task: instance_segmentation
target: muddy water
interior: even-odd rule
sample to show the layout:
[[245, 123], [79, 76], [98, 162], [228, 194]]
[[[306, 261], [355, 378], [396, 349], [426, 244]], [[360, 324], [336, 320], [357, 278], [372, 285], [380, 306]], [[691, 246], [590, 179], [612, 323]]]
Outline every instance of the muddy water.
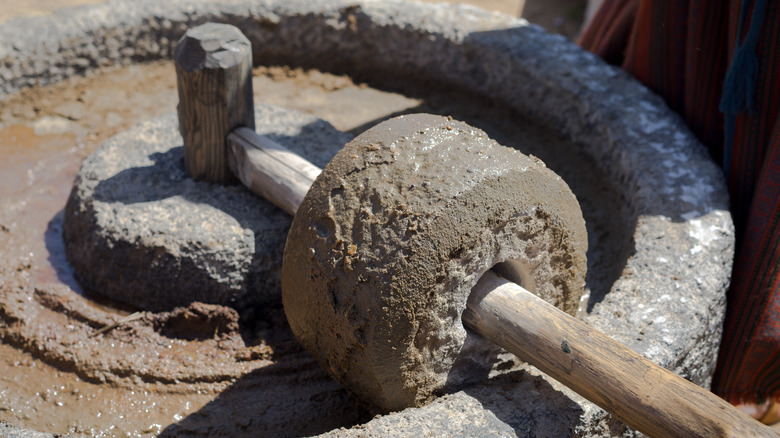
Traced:
[[[176, 388], [158, 388], [154, 385], [139, 385], [132, 389], [125, 385], [88, 383], [65, 367], [55, 367], [40, 359], [43, 355], [32, 346], [35, 335], [25, 336], [20, 332], [24, 325], [46, 327], [52, 332], [40, 336], [53, 338], [62, 332], [72, 331], [78, 323], [41, 306], [30, 305], [22, 311], [14, 311], [14, 304], [31, 303], [44, 291], [59, 291], [66, 300], [79, 299], [81, 291], [66, 262], [60, 233], [63, 207], [81, 160], [102, 141], [120, 129], [124, 129], [144, 115], [149, 116], [174, 106], [169, 101], [162, 108], [151, 91], [142, 104], [126, 98], [131, 90], [123, 90], [120, 86], [138, 76], [138, 69], [132, 68], [125, 71], [72, 81], [57, 87], [29, 91], [3, 102], [1, 109], [0, 149], [4, 158], [0, 167], [0, 243], [4, 251], [0, 265], [0, 316], [0, 332], [4, 341], [0, 348], [0, 419], [15, 425], [51, 432], [112, 436], [155, 434], [164, 426], [199, 408], [214, 396], [204, 388], [177, 393]], [[171, 87], [160, 84], [171, 96]], [[131, 109], [120, 109], [127, 104]]]
[[130, 389], [104, 384], [90, 384], [68, 372], [64, 372], [5, 344], [0, 344], [0, 373], [3, 377], [0, 392], [0, 419], [14, 425], [31, 427], [41, 431], [99, 436], [156, 436], [164, 426], [180, 420], [200, 408], [216, 395], [210, 390], [176, 392], [167, 387], [143, 385]]
[[[174, 424], [168, 431], [204, 435], [236, 435], [259, 418], [271, 436], [310, 434], [360, 422], [362, 411], [353, 407], [348, 396], [318, 369], [292, 338], [280, 308], [272, 308], [243, 320], [232, 308], [198, 305], [170, 312], [133, 314], [136, 309], [121, 308], [81, 289], [64, 256], [61, 232], [62, 211], [81, 160], [110, 136], [148, 118], [175, 111], [177, 99], [172, 64], [164, 62], [103, 71], [54, 86], [27, 90], [0, 103], [0, 249], [0, 421], [49, 432], [110, 436], [154, 436]], [[464, 96], [437, 94], [418, 90], [404, 95], [378, 90], [344, 77], [312, 71], [276, 67], [255, 69], [255, 100], [301, 110], [328, 120], [339, 129], [357, 133], [388, 116], [406, 112], [431, 112], [452, 115], [482, 128], [499, 141], [543, 158], [568, 181], [582, 202], [592, 241], [600, 241], [599, 248], [621, 248], [626, 238], [612, 222], [622, 220], [616, 196], [590, 171], [587, 178], [577, 168], [595, 168], [572, 149], [561, 159], [565, 141], [502, 110]], [[301, 424], [268, 406], [281, 400], [298, 400], [288, 393], [293, 386], [310, 388], [342, 403], [318, 416], [318, 422]], [[589, 286], [602, 292], [616, 274], [609, 269], [622, 254], [597, 250], [589, 252]], [[311, 411], [320, 408], [316, 398], [301, 408]]]

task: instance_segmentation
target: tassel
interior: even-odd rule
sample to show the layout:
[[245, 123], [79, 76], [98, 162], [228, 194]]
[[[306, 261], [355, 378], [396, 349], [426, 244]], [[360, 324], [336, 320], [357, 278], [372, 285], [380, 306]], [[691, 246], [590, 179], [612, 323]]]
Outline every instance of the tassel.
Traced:
[[730, 169], [735, 121], [738, 114], [746, 111], [752, 114], [756, 112], [754, 97], [758, 73], [758, 59], [756, 53], [756, 47], [762, 24], [767, 3], [767, 0], [755, 0], [753, 10], [750, 19], [750, 26], [744, 40], [740, 45], [743, 27], [745, 23], [751, 0], [744, 0], [741, 5], [735, 53], [724, 80], [719, 109], [725, 116], [725, 136], [723, 169], [728, 179]]
[[745, 0], [742, 5], [740, 13], [736, 49], [734, 56], [725, 78], [719, 109], [726, 114], [737, 114], [746, 110], [752, 113], [755, 111], [754, 98], [755, 89], [758, 72], [758, 61], [756, 53], [756, 48], [767, 3], [767, 0], [756, 0], [750, 20], [750, 26], [743, 42], [739, 43], [741, 37], [743, 25], [745, 22], [750, 1]]
[[729, 114], [737, 114], [746, 110], [751, 112], [755, 112], [753, 94], [754, 94], [758, 70], [758, 60], [754, 48], [747, 47], [747, 44], [744, 44], [736, 50], [734, 58], [726, 75], [724, 82], [723, 90], [719, 108], [721, 112]]

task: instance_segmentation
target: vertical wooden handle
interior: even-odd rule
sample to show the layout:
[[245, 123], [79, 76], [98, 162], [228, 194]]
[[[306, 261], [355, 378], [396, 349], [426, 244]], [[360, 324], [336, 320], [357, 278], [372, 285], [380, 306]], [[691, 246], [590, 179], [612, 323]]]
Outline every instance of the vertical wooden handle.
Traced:
[[227, 24], [207, 23], [188, 30], [175, 48], [175, 61], [179, 98], [178, 111], [180, 132], [183, 138], [185, 170], [192, 179], [224, 184], [237, 181], [228, 168], [226, 145], [226, 138], [231, 130], [241, 126], [254, 128], [254, 113], [252, 83], [252, 56], [251, 43], [238, 28]]
[[472, 290], [463, 319], [466, 326], [541, 370], [612, 414], [629, 426], [652, 437], [778, 437], [773, 430], [744, 414], [719, 397], [659, 366], [582, 322], [568, 315], [517, 285], [488, 271]]

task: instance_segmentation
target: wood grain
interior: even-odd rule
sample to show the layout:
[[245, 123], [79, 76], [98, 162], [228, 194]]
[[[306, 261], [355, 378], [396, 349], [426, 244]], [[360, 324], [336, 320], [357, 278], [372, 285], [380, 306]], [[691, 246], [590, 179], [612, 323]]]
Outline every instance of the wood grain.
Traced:
[[777, 437], [773, 430], [744, 414], [722, 399], [700, 387], [657, 365], [600, 332], [554, 307], [521, 287], [489, 271], [479, 281], [472, 292], [462, 319], [466, 326], [541, 370], [610, 413], [631, 427], [652, 437]]
[[[517, 285], [489, 271], [479, 281], [472, 291], [463, 316], [464, 325], [544, 372], [604, 409], [631, 427], [652, 437], [777, 437], [773, 430], [744, 414], [714, 394], [661, 367], [595, 329], [572, 317]], [[252, 130], [241, 127], [228, 136], [231, 168], [247, 187], [293, 215], [321, 169], [267, 138], [258, 135]]]
[[[463, 319], [465, 326], [533, 365], [607, 411], [631, 427], [652, 437], [777, 437], [774, 431], [741, 412], [714, 394], [661, 367], [595, 329], [572, 317], [519, 286], [489, 271], [479, 281], [471, 293]], [[301, 201], [320, 171], [317, 167], [278, 144], [248, 128], [239, 128], [228, 136], [230, 166], [246, 186], [292, 215], [296, 213]]]
[[229, 132], [239, 126], [254, 128], [254, 113], [252, 83], [252, 54], [250, 42], [236, 27], [224, 24], [208, 23], [188, 30], [179, 42], [175, 50], [175, 62], [179, 96], [178, 115], [180, 132], [183, 138], [185, 170], [192, 179], [225, 184], [237, 181], [228, 168], [226, 145], [226, 138]]
[[313, 164], [268, 138], [257, 134], [250, 128], [240, 128], [233, 131], [228, 137], [228, 157], [229, 167], [245, 186], [255, 193], [263, 197], [294, 217], [301, 202], [321, 170]]

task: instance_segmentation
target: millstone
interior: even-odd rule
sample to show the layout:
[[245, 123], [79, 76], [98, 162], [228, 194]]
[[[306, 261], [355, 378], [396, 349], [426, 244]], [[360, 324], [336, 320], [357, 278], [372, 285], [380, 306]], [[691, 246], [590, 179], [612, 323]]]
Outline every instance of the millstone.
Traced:
[[[191, 180], [184, 173], [182, 147], [175, 116], [171, 116], [147, 122], [112, 138], [84, 160], [66, 207], [63, 230], [68, 258], [88, 290], [141, 309], [159, 311], [186, 305], [194, 301], [229, 305], [240, 308], [279, 300], [281, 260], [290, 217], [240, 185], [225, 186]], [[257, 106], [256, 123], [258, 130], [322, 167], [352, 137], [337, 130], [326, 122], [298, 112], [269, 106]]]
[[299, 341], [345, 385], [384, 409], [397, 410], [426, 401], [433, 393], [485, 378], [496, 359], [497, 348], [477, 336], [467, 342], [467, 333], [460, 319], [472, 288], [485, 272], [500, 263], [508, 277], [571, 314], [576, 313], [585, 282], [587, 236], [579, 205], [564, 181], [541, 162], [498, 144], [477, 128], [439, 116], [417, 114], [388, 120], [363, 133], [342, 149], [323, 171], [303, 200], [288, 236], [283, 266], [283, 302], [289, 323]]

